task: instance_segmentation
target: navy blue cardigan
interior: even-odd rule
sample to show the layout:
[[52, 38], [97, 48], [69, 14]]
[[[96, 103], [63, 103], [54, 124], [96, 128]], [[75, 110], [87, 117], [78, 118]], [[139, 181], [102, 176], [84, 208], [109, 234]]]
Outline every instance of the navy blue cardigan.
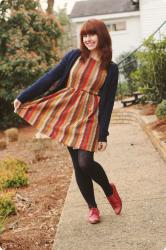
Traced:
[[[69, 51], [55, 67], [45, 74], [26, 89], [19, 95], [18, 94], [17, 98], [20, 102], [24, 103], [33, 99], [43, 94], [47, 91], [58, 81], [55, 88], [49, 94], [57, 91], [65, 87], [66, 87], [67, 81], [71, 68], [76, 60], [80, 55], [80, 49], [74, 49]], [[99, 91], [100, 98], [99, 109], [99, 114], [98, 119], [100, 127], [99, 132], [99, 137], [98, 141], [102, 142], [103, 141], [107, 141], [107, 137], [109, 134], [108, 130], [112, 112], [118, 83], [118, 78], [119, 72], [117, 64], [113, 62], [111, 62], [108, 69], [106, 78], [102, 86]]]

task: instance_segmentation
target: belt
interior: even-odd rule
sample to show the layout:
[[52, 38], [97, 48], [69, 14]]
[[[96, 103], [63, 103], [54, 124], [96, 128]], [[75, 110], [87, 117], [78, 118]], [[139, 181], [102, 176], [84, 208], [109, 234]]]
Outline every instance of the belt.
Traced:
[[80, 90], [83, 91], [93, 95], [99, 95], [99, 93], [94, 91], [89, 91], [82, 89]]
[[[74, 90], [78, 91], [79, 90], [79, 91], [83, 91], [93, 95], [95, 95], [99, 96], [99, 93], [94, 91], [89, 91], [84, 89], [78, 89], [80, 88]], [[71, 87], [69, 88], [73, 88], [73, 89], [75, 88]]]

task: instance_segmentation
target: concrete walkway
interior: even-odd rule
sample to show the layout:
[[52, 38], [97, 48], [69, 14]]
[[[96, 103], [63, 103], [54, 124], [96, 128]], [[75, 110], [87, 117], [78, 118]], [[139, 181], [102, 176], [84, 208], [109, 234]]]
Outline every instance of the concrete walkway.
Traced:
[[122, 124], [122, 125], [112, 124], [110, 128], [110, 135], [108, 139], [108, 145], [106, 151], [95, 153], [95, 160], [99, 162], [104, 168], [110, 179], [114, 181], [121, 196], [123, 203], [123, 208], [120, 216], [115, 215], [106, 198], [102, 189], [95, 182], [94, 185], [97, 203], [101, 213], [101, 223], [92, 225], [87, 222], [88, 211], [87, 206], [78, 189], [74, 175], [73, 177], [68, 192], [60, 220], [54, 243], [53, 250], [92, 250], [96, 249], [105, 250], [164, 250], [166, 247], [166, 167], [158, 152], [156, 151], [148, 137], [142, 130], [139, 125]]

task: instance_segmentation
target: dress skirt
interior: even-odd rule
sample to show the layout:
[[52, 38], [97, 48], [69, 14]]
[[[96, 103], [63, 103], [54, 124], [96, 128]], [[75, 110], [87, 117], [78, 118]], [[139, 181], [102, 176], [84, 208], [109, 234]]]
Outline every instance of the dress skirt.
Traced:
[[20, 106], [16, 111], [17, 114], [42, 133], [53, 139], [55, 139], [66, 146], [70, 146], [74, 149], [82, 149], [94, 152], [98, 150], [99, 122], [98, 123], [99, 107], [100, 97], [98, 94], [99, 90], [103, 83], [106, 75], [106, 72], [100, 68], [100, 62], [90, 57], [85, 63], [80, 62], [80, 56], [74, 64], [70, 72], [66, 87], [50, 95], [20, 105]]

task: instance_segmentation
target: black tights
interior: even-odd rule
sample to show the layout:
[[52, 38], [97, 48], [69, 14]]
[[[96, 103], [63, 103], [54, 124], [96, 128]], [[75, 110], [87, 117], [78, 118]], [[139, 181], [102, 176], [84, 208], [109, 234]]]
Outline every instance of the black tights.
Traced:
[[71, 156], [75, 172], [75, 175], [78, 186], [83, 196], [89, 207], [89, 208], [93, 207], [97, 207], [97, 205], [95, 200], [93, 184], [92, 180], [93, 180], [101, 186], [106, 196], [108, 196], [112, 194], [112, 189], [109, 183], [109, 181], [103, 168], [102, 167], [98, 162], [94, 161], [94, 152], [92, 152], [80, 149], [74, 149], [71, 147], [67, 146], [69, 152]]

